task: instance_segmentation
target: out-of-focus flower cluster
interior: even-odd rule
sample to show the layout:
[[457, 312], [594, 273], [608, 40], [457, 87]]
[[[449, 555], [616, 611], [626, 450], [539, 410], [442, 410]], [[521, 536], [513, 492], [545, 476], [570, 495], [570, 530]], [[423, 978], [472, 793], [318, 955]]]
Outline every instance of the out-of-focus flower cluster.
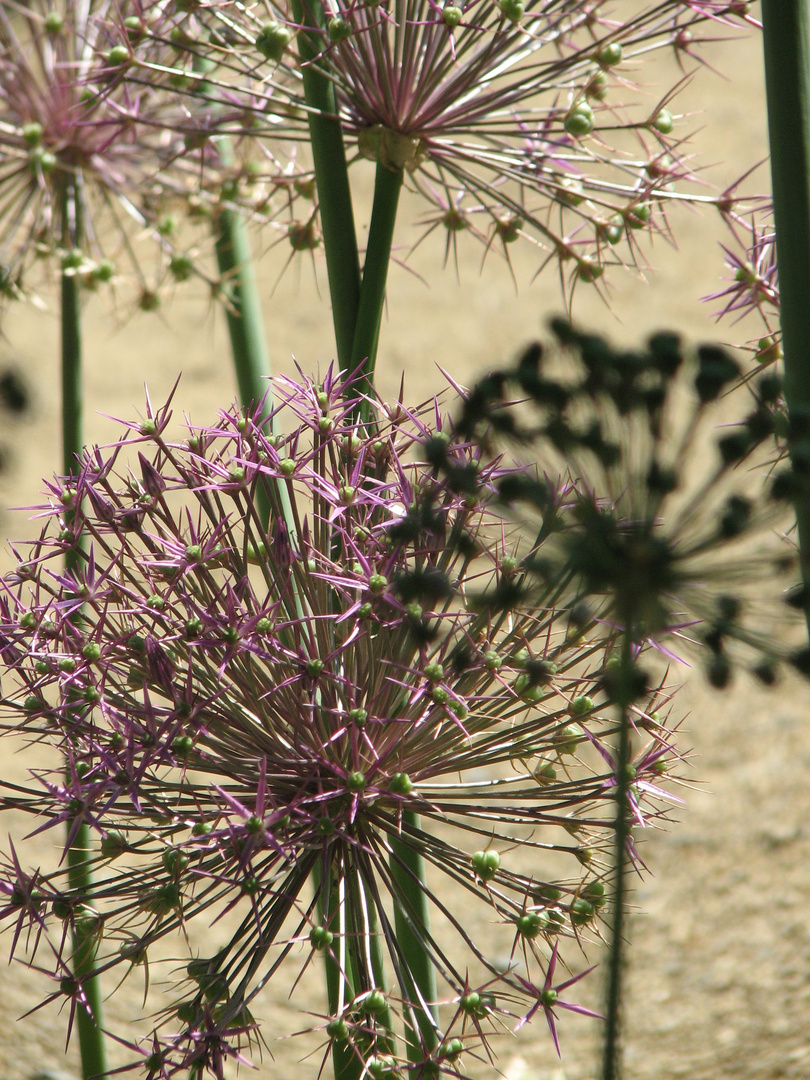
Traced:
[[[698, 640], [710, 680], [718, 688], [729, 684], [735, 652], [766, 685], [774, 682], [780, 662], [791, 661], [802, 671], [807, 669], [806, 651], [793, 656], [777, 598], [783, 595], [794, 608], [804, 601], [795, 591], [796, 553], [786, 536], [791, 527], [790, 501], [806, 489], [805, 468], [785, 467], [763, 482], [763, 455], [781, 424], [781, 380], [772, 369], [750, 382], [751, 408], [747, 416], [712, 433], [710, 427], [718, 399], [742, 377], [742, 366], [723, 348], [705, 344], [690, 354], [676, 334], [657, 333], [643, 350], [616, 350], [602, 336], [575, 331], [564, 319], [551, 322], [562, 350], [530, 346], [515, 367], [492, 372], [467, 398], [459, 424], [459, 432], [490, 447], [505, 439], [540, 463], [547, 477], [507, 476], [497, 482], [498, 502], [523, 521], [534, 522], [543, 543], [526, 562], [525, 593], [567, 579], [570, 605], [582, 605], [583, 617], [600, 617], [630, 630], [633, 640], [660, 640], [673, 633]], [[555, 478], [570, 469], [571, 494], [560, 504]], [[490, 598], [500, 604], [497, 587]]]
[[[249, 415], [226, 411], [214, 427], [190, 430], [184, 443], [168, 439], [169, 407], [128, 428], [120, 443], [85, 455], [77, 476], [49, 484], [43, 531], [2, 584], [3, 730], [59, 749], [68, 767], [33, 768], [28, 785], [5, 784], [4, 805], [31, 815], [37, 831], [87, 823], [99, 839], [90, 891], [72, 893], [65, 868], [30, 871], [21, 852], [11, 852], [1, 876], [2, 916], [14, 953], [52, 974], [55, 998], [85, 1007], [68, 948], [71, 927], [92, 928], [102, 974], [146, 964], [167, 936], [182, 950], [181, 931], [205, 923], [206, 952], [168, 965], [155, 1032], [131, 1057], [150, 1076], [222, 1071], [223, 1063], [260, 1035], [256, 989], [322, 954], [338, 973], [337, 1009], [315, 1024], [327, 1043], [363, 1060], [370, 1076], [407, 1070], [402, 1028], [423, 1033], [423, 1067], [462, 1076], [500, 1028], [517, 1028], [542, 1011], [555, 1039], [561, 1010], [589, 1012], [568, 997], [578, 974], [557, 981], [558, 958], [598, 934], [603, 905], [611, 902], [607, 849], [613, 828], [615, 767], [607, 746], [617, 724], [609, 709], [613, 629], [557, 609], [557, 584], [519, 604], [477, 605], [487, 585], [507, 591], [524, 579], [518, 542], [488, 505], [498, 486], [521, 478], [451, 432], [435, 404], [419, 411], [375, 405], [373, 423], [358, 427], [332, 374], [321, 383], [275, 383], [289, 435], [272, 436]], [[666, 811], [666, 782], [679, 772], [663, 692], [650, 689], [633, 705], [638, 737], [628, 812], [641, 827]], [[440, 1008], [435, 1022], [414, 988], [421, 985], [393, 923], [402, 916], [436, 973]], [[413, 909], [414, 858], [426, 862], [425, 902], [445, 926], [435, 937]], [[255, 491], [265, 484], [274, 509], [269, 525], [257, 518]], [[75, 573], [61, 569], [68, 549], [80, 560]]]
[[[211, 109], [185, 92], [191, 80], [174, 68], [179, 51], [172, 45], [173, 5], [153, 5], [149, 35], [145, 34], [144, 4], [91, 0], [87, 2], [33, 0], [29, 3], [6, 2], [0, 6], [0, 280], [5, 297], [24, 296], [33, 262], [57, 256], [63, 270], [79, 275], [86, 288], [99, 287], [125, 272], [133, 275], [140, 289], [138, 304], [147, 311], [159, 305], [159, 287], [166, 281], [182, 282], [194, 275], [211, 276], [205, 260], [189, 241], [188, 229], [178, 243], [179, 226], [183, 218], [214, 219], [221, 205], [242, 205], [268, 213], [276, 187], [268, 178], [280, 173], [281, 142], [268, 166], [247, 163], [248, 144], [224, 153], [215, 141], [204, 136]], [[165, 84], [128, 77], [137, 47], [138, 64], [165, 73]], [[223, 100], [216, 120], [222, 132], [232, 118]], [[138, 242], [143, 235], [152, 239], [151, 254]], [[238, 191], [235, 177], [244, 175], [246, 181]], [[284, 199], [272, 203], [273, 210], [287, 204]]]

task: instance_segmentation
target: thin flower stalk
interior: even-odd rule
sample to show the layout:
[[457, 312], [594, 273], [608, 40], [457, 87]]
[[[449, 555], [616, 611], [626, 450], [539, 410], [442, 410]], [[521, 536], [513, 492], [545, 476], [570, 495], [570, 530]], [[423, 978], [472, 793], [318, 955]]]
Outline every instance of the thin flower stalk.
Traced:
[[[358, 426], [344, 380], [330, 372], [321, 383], [275, 380], [274, 395], [287, 435], [277, 436], [239, 410], [226, 411], [215, 425], [172, 439], [168, 407], [150, 414], [150, 424], [128, 423], [121, 441], [83, 455], [80, 477], [48, 484], [43, 531], [3, 582], [2, 650], [7, 727], [62, 748], [70, 765], [67, 775], [34, 771], [28, 784], [6, 785], [6, 804], [33, 816], [39, 833], [67, 821], [86, 824], [97, 837], [92, 890], [78, 898], [61, 866], [31, 878], [18, 851], [0, 881], [17, 956], [28, 927], [32, 963], [55, 971], [74, 1012], [85, 1008], [84, 990], [64, 949], [65, 930], [91, 913], [98, 972], [126, 972], [134, 963], [156, 965], [157, 942], [197, 923], [208, 924], [206, 952], [171, 970], [153, 1032], [139, 1050], [126, 1035], [132, 1067], [153, 1076], [190, 1070], [214, 1075], [258, 1039], [259, 990], [286, 969], [288, 953], [331, 960], [328, 1010], [317, 1025], [345, 1076], [424, 1069], [466, 1076], [466, 1057], [492, 1053], [499, 1026], [520, 1026], [533, 1015], [560, 949], [598, 935], [602, 909], [614, 886], [604, 867], [617, 793], [608, 750], [617, 728], [602, 706], [616, 632], [590, 620], [573, 633], [568, 612], [555, 606], [558, 584], [525, 605], [480, 606], [488, 584], [522, 594], [519, 543], [488, 502], [507, 475], [449, 427], [436, 404], [419, 411], [376, 403], [373, 422]], [[643, 767], [661, 783], [677, 778], [679, 758], [670, 737], [665, 693], [656, 685], [634, 701], [634, 722], [656, 748]], [[652, 825], [667, 809], [664, 788], [652, 783], [636, 791], [633, 812]], [[470, 928], [470, 903], [489, 911], [486, 943]], [[294, 528], [287, 531], [277, 500], [280, 484], [288, 485]], [[268, 524], [256, 510], [256, 488], [263, 483], [275, 512]], [[520, 961], [506, 970], [492, 955], [499, 938]], [[435, 936], [413, 890], [430, 913], [441, 913], [449, 934]], [[425, 999], [424, 961], [433, 968], [437, 997]], [[445, 480], [436, 471], [438, 450], [455, 468]], [[60, 569], [66, 548], [78, 552], [74, 571]], [[243, 916], [231, 932], [220, 917], [230, 910]]]

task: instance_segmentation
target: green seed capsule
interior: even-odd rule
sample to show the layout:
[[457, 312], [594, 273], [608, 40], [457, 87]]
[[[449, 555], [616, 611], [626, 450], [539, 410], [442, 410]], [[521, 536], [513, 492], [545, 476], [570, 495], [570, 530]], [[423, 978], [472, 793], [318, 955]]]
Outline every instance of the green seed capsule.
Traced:
[[651, 127], [663, 135], [667, 135], [671, 133], [673, 129], [673, 118], [671, 113], [666, 109], [661, 109], [651, 122]]
[[444, 6], [442, 13], [442, 18], [446, 26], [451, 29], [456, 28], [460, 23], [463, 17], [463, 10], [453, 4], [448, 4]]
[[384, 994], [379, 990], [375, 989], [366, 995], [361, 1002], [361, 1006], [364, 1012], [371, 1014], [375, 1014], [384, 1011], [387, 1007], [387, 1000]]
[[584, 898], [580, 897], [572, 902], [570, 911], [571, 921], [574, 926], [584, 925], [592, 920], [595, 914], [595, 908], [593, 904]]
[[413, 789], [414, 785], [407, 773], [399, 772], [393, 775], [389, 783], [389, 790], [394, 794], [404, 796], [408, 795]]
[[340, 16], [333, 16], [329, 21], [327, 25], [327, 32], [331, 42], [338, 43], [348, 39], [352, 34], [352, 29], [349, 23]]
[[341, 1018], [337, 1018], [329, 1021], [326, 1027], [326, 1032], [330, 1039], [337, 1041], [344, 1041], [348, 1038], [349, 1030], [348, 1026], [345, 1020]]
[[525, 12], [525, 4], [520, 0], [498, 0], [498, 6], [503, 16], [514, 24], [519, 24]]
[[313, 948], [319, 951], [323, 950], [329, 947], [332, 943], [334, 936], [326, 927], [320, 926], [314, 926], [309, 933], [309, 938]]
[[110, 49], [106, 55], [106, 60], [111, 67], [119, 67], [128, 62], [130, 58], [129, 49], [123, 45], [117, 45]]
[[541, 913], [533, 912], [528, 912], [518, 918], [517, 923], [517, 927], [518, 933], [522, 936], [533, 940], [544, 928], [544, 922], [548, 922], [541, 917]]
[[490, 881], [495, 877], [500, 865], [501, 861], [499, 853], [492, 849], [486, 850], [476, 851], [471, 858], [473, 869], [477, 877], [483, 881]]
[[604, 67], [612, 67], [621, 63], [623, 55], [623, 50], [621, 44], [617, 42], [611, 42], [600, 49], [597, 55], [597, 59], [600, 65]]
[[354, 793], [358, 793], [364, 790], [366, 785], [366, 779], [364, 774], [359, 771], [352, 771], [347, 777], [346, 783], [348, 790]]
[[564, 121], [565, 131], [572, 136], [581, 137], [588, 135], [594, 130], [595, 122], [593, 110], [587, 102], [582, 101], [569, 112]]
[[292, 39], [292, 33], [286, 26], [272, 21], [264, 24], [255, 40], [255, 46], [264, 57], [276, 63], [280, 62], [288, 45]]

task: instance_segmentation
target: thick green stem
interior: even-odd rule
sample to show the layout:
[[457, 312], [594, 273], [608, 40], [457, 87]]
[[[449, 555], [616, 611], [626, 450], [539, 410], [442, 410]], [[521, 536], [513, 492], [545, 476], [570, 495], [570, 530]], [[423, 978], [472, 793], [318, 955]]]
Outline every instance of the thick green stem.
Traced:
[[[83, 401], [80, 279], [74, 268], [64, 267], [61, 276], [62, 416], [63, 473], [67, 476], [79, 473], [78, 457], [83, 449], [82, 405]], [[80, 982], [92, 1016], [81, 1006], [75, 1011], [83, 1076], [86, 1080], [105, 1076], [107, 1072], [104, 1038], [101, 1028], [101, 992], [99, 979], [86, 977], [95, 969], [96, 949], [92, 926], [78, 921], [73, 938], [73, 975]], [[67, 853], [69, 887], [74, 896], [89, 895], [92, 889], [90, 862], [92, 842], [89, 826], [83, 824], [79, 828]], [[82, 227], [76, 181], [71, 178], [65, 181], [62, 193], [63, 244], [67, 252], [81, 247]], [[66, 569], [75, 570], [82, 559], [77, 546], [66, 554]]]
[[[261, 307], [254, 273], [251, 246], [244, 219], [238, 210], [223, 207], [215, 220], [215, 246], [219, 273], [225, 288], [225, 309], [240, 402], [247, 410], [256, 407], [261, 401], [265, 401], [259, 425], [269, 416], [272, 410], [269, 385], [270, 363], [266, 345]], [[263, 486], [259, 485], [256, 490], [257, 503], [262, 522], [266, 525], [270, 518], [270, 502]], [[286, 490], [282, 487], [279, 492], [286, 498]]]
[[[340, 924], [346, 913], [341, 913], [338, 883], [330, 868], [326, 869], [318, 864], [314, 875], [317, 900], [318, 915], [321, 925], [333, 930], [335, 945], [340, 948], [340, 942], [347, 943], [347, 935], [341, 933]], [[329, 1016], [337, 1020], [341, 1019], [342, 1004], [353, 997], [353, 989], [348, 981], [349, 965], [348, 959], [341, 970], [340, 957], [327, 953], [325, 957], [325, 965]], [[332, 1055], [335, 1080], [359, 1080], [363, 1070], [362, 1062], [347, 1040], [336, 1038], [332, 1044]], [[341, 983], [344, 983], [344, 992], [341, 997]]]
[[[310, 140], [318, 194], [320, 216], [333, 316], [338, 362], [343, 369], [349, 368], [360, 296], [360, 268], [353, 209], [342, 129], [338, 117], [333, 84], [319, 67], [318, 58], [323, 48], [324, 38], [320, 32], [300, 32], [297, 41], [302, 64], [302, 79], [309, 115]], [[322, 31], [326, 20], [321, 2], [292, 1], [293, 18], [301, 25]]]
[[[795, 458], [800, 452], [805, 465], [810, 444], [810, 322], [806, 314], [810, 285], [810, 4], [805, 0], [762, 0], [762, 12], [767, 102], [783, 340], [785, 378], [784, 387], [791, 424], [789, 447]], [[810, 496], [804, 494], [796, 503], [803, 581], [810, 587]], [[810, 602], [804, 609], [810, 629]]]
[[[396, 934], [398, 943], [416, 986], [405, 988], [411, 999], [419, 1030], [415, 1031], [407, 1013], [405, 1017], [409, 1060], [415, 1063], [422, 1061], [438, 1044], [438, 1014], [435, 969], [423, 944], [429, 933], [429, 910], [425, 885], [425, 866], [423, 857], [409, 844], [394, 839], [392, 843], [391, 875], [407, 904], [407, 912], [397, 903], [394, 908]], [[419, 816], [410, 810], [403, 813], [403, 824], [410, 832], [419, 828]], [[421, 1006], [420, 999], [426, 1004], [427, 1010]]]
[[362, 393], [370, 393], [373, 388], [375, 366], [397, 210], [403, 182], [403, 170], [390, 168], [380, 162], [377, 166], [374, 195], [367, 250], [363, 271], [362, 285], [351, 357], [350, 371], [356, 372], [356, 386]]
[[619, 1080], [621, 1073], [621, 1016], [625, 934], [627, 879], [629, 869], [628, 844], [631, 834], [631, 822], [628, 811], [628, 793], [631, 781], [629, 765], [631, 757], [629, 711], [630, 697], [628, 690], [633, 682], [634, 665], [633, 654], [633, 640], [630, 632], [631, 620], [624, 623], [627, 628], [623, 637], [619, 684], [616, 703], [619, 711], [619, 725], [615, 749], [615, 763], [614, 878], [606, 995], [606, 1019], [601, 1080]]

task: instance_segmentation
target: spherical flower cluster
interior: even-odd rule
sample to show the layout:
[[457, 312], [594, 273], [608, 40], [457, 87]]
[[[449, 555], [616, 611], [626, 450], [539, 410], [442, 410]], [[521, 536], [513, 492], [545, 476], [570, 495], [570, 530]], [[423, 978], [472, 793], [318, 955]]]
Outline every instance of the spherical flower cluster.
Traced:
[[[251, 125], [267, 137], [301, 125], [289, 87], [279, 94], [293, 72], [314, 63], [334, 88], [341, 125], [353, 163], [367, 158], [405, 176], [431, 206], [422, 221], [425, 231], [446, 230], [448, 248], [464, 230], [508, 257], [510, 245], [523, 238], [541, 246], [543, 263], [556, 262], [568, 284], [599, 282], [607, 265], [633, 265], [640, 259], [639, 238], [645, 232], [668, 233], [667, 202], [708, 199], [697, 192], [682, 119], [671, 111], [677, 87], [654, 99], [633, 101], [640, 67], [652, 55], [672, 51], [680, 61], [692, 56], [701, 41], [691, 31], [702, 25], [738, 25], [748, 17], [739, 5], [689, 5], [672, 0], [615, 22], [601, 0], [505, 0], [462, 3], [327, 0], [319, 17], [291, 4], [263, 1], [257, 5], [197, 5], [185, 18], [198, 24], [189, 49], [213, 61], [216, 77], [235, 103], [245, 82], [244, 116], [259, 108]], [[302, 65], [296, 58], [296, 35], [314, 43], [315, 57]], [[256, 83], [264, 81], [265, 93], [256, 96]]]
[[[276, 188], [267, 177], [281, 172], [279, 146], [263, 167], [250, 171], [241, 154], [227, 160], [208, 136], [213, 132], [210, 103], [199, 93], [202, 76], [197, 72], [194, 80], [175, 69], [178, 55], [170, 37], [174, 21], [163, 5], [153, 11], [147, 26], [144, 4], [34, 0], [27, 5], [3, 5], [0, 17], [0, 292], [14, 298], [26, 293], [26, 272], [34, 261], [56, 256], [63, 271], [80, 276], [85, 287], [95, 287], [116, 278], [121, 260], [128, 263], [140, 288], [140, 306], [147, 310], [157, 306], [159, 280], [146, 281], [136, 240], [144, 232], [163, 249], [159, 275], [178, 282], [205, 272], [204, 262], [175, 247], [177, 241], [171, 209], [180, 200], [191, 203], [203, 218], [224, 201], [261, 202], [266, 211]], [[237, 179], [244, 173], [249, 191], [239, 193]], [[164, 88], [153, 75], [159, 69], [168, 81]], [[223, 107], [217, 124], [233, 118]]]
[[[283, 976], [285, 958], [324, 956], [332, 985], [320, 1028], [329, 1046], [360, 1062], [368, 1075], [396, 1075], [413, 1066], [460, 1076], [501, 1026], [518, 1027], [542, 1010], [556, 1042], [560, 1010], [589, 1012], [567, 997], [576, 975], [558, 982], [554, 972], [565, 948], [596, 935], [612, 883], [602, 854], [612, 831], [616, 771], [607, 747], [616, 725], [607, 709], [613, 631], [594, 622], [575, 625], [555, 604], [556, 587], [520, 606], [481, 607], [474, 600], [486, 587], [521, 583], [520, 551], [485, 496], [512, 476], [450, 431], [437, 405], [418, 412], [374, 403], [372, 422], [358, 427], [341, 381], [330, 372], [322, 382], [275, 382], [276, 413], [291, 433], [280, 437], [255, 414], [226, 411], [213, 427], [191, 429], [185, 442], [170, 440], [168, 407], [128, 427], [119, 443], [86, 453], [76, 476], [49, 484], [44, 529], [2, 584], [3, 729], [59, 748], [68, 767], [32, 768], [29, 784], [7, 788], [3, 805], [32, 814], [38, 831], [87, 823], [98, 838], [93, 884], [79, 895], [70, 889], [65, 869], [28, 872], [21, 852], [11, 852], [0, 878], [1, 916], [20, 955], [50, 972], [73, 1010], [86, 1006], [68, 949], [71, 927], [91, 921], [99, 971], [112, 977], [150, 959], [159, 941], [197, 923], [205, 922], [208, 950], [166, 970], [159, 1022], [132, 1062], [150, 1077], [211, 1073], [259, 1034], [258, 988]], [[640, 744], [626, 813], [641, 827], [665, 811], [667, 772], [678, 766], [661, 693], [651, 691], [633, 705]], [[425, 1000], [419, 958], [433, 970], [437, 1000]], [[265, 485], [273, 510], [270, 522], [259, 519], [255, 495]], [[217, 917], [233, 909], [243, 916], [230, 937]], [[477, 905], [485, 915], [484, 941], [470, 913]], [[439, 453], [454, 469], [443, 477], [433, 463]], [[76, 553], [77, 570], [61, 569], [67, 550]], [[429, 912], [440, 914], [441, 934], [430, 929]]]
[[[563, 349], [556, 353], [537, 344], [528, 348], [516, 366], [493, 373], [467, 398], [459, 429], [491, 446], [502, 435], [527, 445], [552, 476], [567, 467], [575, 481], [565, 505], [557, 505], [554, 488], [546, 482], [508, 477], [497, 482], [500, 502], [520, 518], [539, 519], [548, 538], [531, 562], [529, 577], [541, 583], [567, 578], [570, 602], [627, 630], [634, 641], [663, 639], [671, 633], [699, 638], [710, 681], [719, 688], [728, 684], [736, 654], [768, 685], [774, 681], [779, 663], [791, 659], [789, 634], [774, 632], [787, 612], [777, 613], [777, 601], [795, 582], [796, 552], [786, 538], [791, 526], [789, 503], [801, 478], [788, 470], [763, 486], [761, 470], [738, 468], [763, 463], [761, 452], [783, 425], [781, 381], [772, 370], [750, 382], [751, 409], [745, 417], [710, 436], [707, 431], [716, 401], [742, 377], [742, 366], [720, 346], [702, 345], [690, 353], [674, 333], [655, 334], [643, 350], [617, 350], [599, 335], [582, 333], [560, 318], [551, 324]], [[508, 398], [513, 390], [526, 398], [519, 410]], [[791, 657], [803, 670], [806, 654]]]

